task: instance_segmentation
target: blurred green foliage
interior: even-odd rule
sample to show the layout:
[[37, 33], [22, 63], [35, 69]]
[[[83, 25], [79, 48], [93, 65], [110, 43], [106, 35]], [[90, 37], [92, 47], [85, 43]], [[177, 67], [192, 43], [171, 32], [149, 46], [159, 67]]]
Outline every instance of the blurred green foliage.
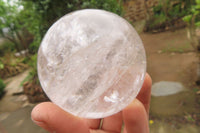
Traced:
[[8, 53], [15, 51], [15, 46], [12, 42], [8, 41], [4, 41], [1, 45], [0, 43], [0, 56], [4, 56], [7, 52]]
[[150, 32], [153, 29], [158, 28], [162, 28], [166, 25], [174, 27], [173, 26], [175, 21], [181, 19], [185, 16], [189, 14], [191, 9], [195, 3], [195, 0], [159, 0], [159, 4], [157, 6], [153, 7], [153, 13], [154, 15], [150, 17], [150, 18], [147, 23], [147, 28]]
[[28, 63], [31, 68], [32, 68], [30, 72], [31, 77], [34, 78], [36, 78], [33, 76], [37, 76], [37, 54], [36, 54], [32, 56], [31, 55], [30, 61]]
[[4, 64], [0, 59], [0, 69], [4, 69]]
[[[22, 81], [21, 86], [26, 82], [29, 81], [30, 82], [34, 82], [34, 83], [39, 85], [39, 80], [37, 74], [37, 54], [32, 55], [31, 57], [27, 58], [25, 58], [25, 60], [31, 68], [31, 69], [28, 76]], [[26, 60], [27, 59], [29, 60]]]
[[190, 8], [188, 11], [188, 12], [183, 18], [183, 20], [189, 24], [190, 25], [194, 25], [196, 27], [200, 27], [200, 0], [195, 0], [195, 2]]
[[[200, 50], [200, 37], [197, 36], [196, 29], [200, 27], [200, 0], [195, 0], [195, 2], [190, 8], [188, 11], [188, 15], [187, 13], [183, 18], [183, 20], [187, 23], [187, 27], [188, 37], [190, 39], [190, 43], [194, 49], [198, 54], [199, 56]], [[198, 75], [198, 79], [200, 82], [200, 75]]]
[[[1, 37], [8, 40], [14, 44], [16, 50], [19, 51], [24, 50], [22, 49], [27, 49], [28, 47], [26, 40], [27, 35], [28, 31], [26, 29], [26, 21], [23, 14], [24, 10], [22, 10], [23, 7], [20, 2], [15, 2], [15, 4], [9, 4], [9, 2], [1, 1], [0, 2], [0, 37]], [[21, 10], [20, 8], [21, 6]]]
[[2, 79], [0, 77], [0, 99], [2, 97], [5, 92], [4, 91], [5, 85]]

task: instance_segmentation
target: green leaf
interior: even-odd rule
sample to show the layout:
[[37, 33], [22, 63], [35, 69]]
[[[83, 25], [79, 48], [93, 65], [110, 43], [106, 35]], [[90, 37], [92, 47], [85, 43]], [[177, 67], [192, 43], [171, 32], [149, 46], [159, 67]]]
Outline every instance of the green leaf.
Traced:
[[191, 21], [192, 17], [192, 15], [188, 15], [184, 17], [183, 16], [183, 21], [187, 22], [188, 23]]
[[0, 69], [4, 69], [4, 64], [2, 63], [0, 63]]
[[198, 15], [200, 12], [196, 10], [194, 13], [194, 15]]
[[200, 8], [200, 4], [195, 6], [196, 10], [199, 10]]
[[199, 6], [200, 3], [200, 0], [196, 0], [196, 2]]
[[197, 23], [196, 21], [195, 26], [200, 27], [200, 21], [198, 22]]

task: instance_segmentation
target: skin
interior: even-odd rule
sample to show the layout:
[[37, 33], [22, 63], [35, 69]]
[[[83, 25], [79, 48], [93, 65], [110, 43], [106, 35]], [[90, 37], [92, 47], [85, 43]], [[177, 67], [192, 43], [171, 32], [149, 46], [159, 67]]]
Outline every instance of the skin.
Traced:
[[100, 125], [101, 119], [85, 119], [74, 116], [66, 112], [60, 108], [56, 105], [50, 102], [45, 102], [38, 105], [32, 110], [32, 114], [31, 115], [34, 122], [41, 127], [52, 133], [121, 133], [123, 122], [125, 126], [124, 125], [123, 133], [149, 133], [149, 124], [148, 120], [149, 108], [151, 93], [151, 89], [152, 81], [149, 75], [147, 73], [141, 90], [137, 97], [133, 102], [120, 112], [111, 116], [104, 118], [103, 117], [103, 122], [102, 126], [101, 123]]

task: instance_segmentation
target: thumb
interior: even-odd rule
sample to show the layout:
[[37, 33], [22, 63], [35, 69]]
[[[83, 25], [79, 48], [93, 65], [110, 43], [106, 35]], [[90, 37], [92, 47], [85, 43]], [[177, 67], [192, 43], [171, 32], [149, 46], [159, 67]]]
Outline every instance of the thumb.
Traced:
[[85, 121], [82, 119], [78, 117], [76, 117], [66, 112], [60, 108], [56, 105], [50, 102], [46, 102], [38, 105], [33, 109], [31, 115], [34, 122], [41, 127], [51, 132], [62, 133], [89, 133], [89, 130]]
[[122, 111], [124, 121], [125, 125], [125, 129], [127, 133], [149, 133], [148, 118], [144, 105], [138, 100], [136, 98], [131, 104]]

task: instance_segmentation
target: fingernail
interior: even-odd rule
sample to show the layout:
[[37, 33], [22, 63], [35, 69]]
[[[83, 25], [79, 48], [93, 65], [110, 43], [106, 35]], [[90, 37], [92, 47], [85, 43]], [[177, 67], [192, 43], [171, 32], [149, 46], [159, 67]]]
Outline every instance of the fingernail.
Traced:
[[47, 125], [43, 122], [39, 121], [37, 121], [31, 118], [34, 123], [40, 126], [45, 126]]
[[53, 130], [53, 128], [48, 126], [45, 122], [39, 121], [32, 119], [33, 122], [39, 126], [47, 130], [52, 133], [56, 133], [57, 132]]

